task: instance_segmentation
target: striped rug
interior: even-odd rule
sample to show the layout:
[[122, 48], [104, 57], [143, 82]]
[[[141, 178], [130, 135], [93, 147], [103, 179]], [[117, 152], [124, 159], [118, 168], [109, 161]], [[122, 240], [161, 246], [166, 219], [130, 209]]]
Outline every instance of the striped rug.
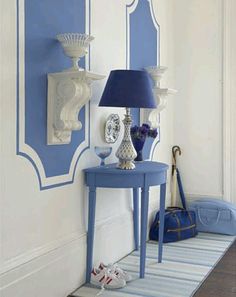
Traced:
[[[106, 290], [99, 296], [110, 297], [188, 297], [192, 296], [216, 264], [221, 258], [232, 243], [235, 237], [215, 234], [200, 233], [197, 237], [183, 241], [165, 244], [163, 252], [163, 263], [157, 263], [157, 257], [158, 247], [156, 242], [148, 242], [147, 247], [146, 274], [144, 279], [138, 279], [139, 265], [139, 252], [135, 251], [123, 259], [119, 262], [120, 266], [131, 274], [133, 279], [125, 288], [117, 290]], [[85, 284], [70, 296], [87, 297], [95, 297], [100, 290]]]

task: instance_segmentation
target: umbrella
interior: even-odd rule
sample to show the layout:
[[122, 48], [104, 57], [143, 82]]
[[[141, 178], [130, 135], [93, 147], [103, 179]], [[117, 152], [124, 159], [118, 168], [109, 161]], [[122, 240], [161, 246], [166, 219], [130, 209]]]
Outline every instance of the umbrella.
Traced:
[[176, 206], [177, 202], [176, 195], [177, 197], [177, 173], [176, 160], [177, 152], [180, 156], [181, 154], [181, 150], [179, 146], [173, 146], [172, 149], [172, 168], [171, 185], [171, 206]]

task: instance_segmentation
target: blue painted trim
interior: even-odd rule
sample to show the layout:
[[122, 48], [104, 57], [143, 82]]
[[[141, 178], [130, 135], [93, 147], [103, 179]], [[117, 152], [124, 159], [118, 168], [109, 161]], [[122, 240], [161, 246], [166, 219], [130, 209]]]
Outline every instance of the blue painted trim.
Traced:
[[130, 65], [128, 65], [128, 29], [129, 31], [128, 24], [128, 19], [129, 15], [128, 12], [128, 8], [133, 6], [133, 5], [136, 0], [132, 0], [134, 1], [132, 3], [128, 5], [127, 3], [126, 8], [126, 69], [129, 69]]
[[[86, 150], [90, 148], [90, 103], [89, 101], [88, 108], [88, 146], [83, 149], [79, 155], [76, 161], [73, 172], [72, 178], [70, 181], [59, 183], [54, 184], [47, 186], [42, 186], [42, 182], [41, 177], [39, 171], [35, 162], [30, 156], [25, 153], [20, 151], [19, 140], [19, 136], [20, 132], [19, 130], [20, 126], [19, 119], [19, 103], [20, 105], [19, 98], [19, 0], [16, 0], [16, 33], [17, 31], [16, 41], [17, 45], [16, 56], [17, 61], [16, 62], [16, 155], [18, 155], [25, 158], [30, 161], [34, 168], [36, 172], [38, 178], [40, 191], [49, 189], [66, 185], [71, 184], [74, 182], [76, 168], [79, 160], [81, 156]], [[89, 14], [89, 35], [91, 31], [91, 0], [89, 0], [88, 4]], [[89, 49], [88, 70], [90, 70], [90, 47]]]
[[[158, 56], [159, 66], [161, 65], [160, 60], [160, 58], [161, 54], [160, 56], [161, 51], [160, 42], [161, 38], [160, 37], [161, 36], [160, 25], [157, 20], [154, 13], [153, 14], [154, 20], [156, 25], [157, 25], [159, 29], [158, 33], [159, 35], [159, 51]], [[154, 11], [153, 6], [153, 2], [154, 1], [150, 0], [150, 3], [151, 7], [153, 13]]]
[[[130, 26], [128, 29], [128, 19], [130, 15], [128, 12], [128, 8], [132, 7], [136, 0], [132, 0], [134, 1], [132, 3], [128, 5], [127, 3], [126, 8], [126, 69], [130, 69], [130, 62], [128, 65], [128, 51], [130, 48], [128, 50], [128, 30], [130, 30]], [[140, 107], [138, 110], [138, 123], [134, 121], [133, 124], [138, 125], [140, 125]], [[132, 114], [132, 110], [134, 111], [136, 108], [135, 109], [131, 109], [131, 116]]]
[[16, 68], [16, 90], [17, 94], [16, 111], [16, 121], [17, 125], [16, 130], [16, 154], [26, 158], [27, 159], [31, 162], [35, 170], [39, 180], [40, 189], [41, 191], [41, 178], [37, 167], [34, 161], [26, 154], [22, 152], [20, 152], [19, 145], [19, 0], [16, 0], [16, 9], [17, 7], [16, 16], [16, 21], [17, 29], [16, 27], [17, 37], [17, 48], [16, 53], [17, 57]]
[[[157, 20], [154, 14], [154, 12], [153, 14], [154, 20], [156, 24], [159, 28], [158, 35], [159, 33], [159, 49], [158, 56], [159, 66], [161, 65], [160, 61], [161, 53], [161, 49], [160, 45], [161, 35], [160, 25]], [[155, 144], [153, 148], [151, 156], [151, 160], [153, 160], [154, 152], [156, 148], [158, 143], [160, 143], [161, 137], [161, 129], [159, 125], [158, 132], [159, 136], [158, 140]], [[153, 6], [153, 2], [154, 1], [150, 0], [150, 3], [153, 13], [154, 11]], [[159, 124], [160, 122], [160, 113], [159, 115]]]
[[16, 154], [21, 156], [24, 157], [30, 161], [35, 169], [39, 180], [40, 186], [41, 189], [41, 180], [39, 172], [35, 163], [28, 155], [20, 151], [19, 146], [19, 103], [19, 0], [16, 0], [17, 13], [16, 17], [17, 23], [16, 21], [17, 27], [16, 29], [17, 33], [17, 58], [16, 69], [17, 67], [16, 74], [16, 89], [17, 95], [16, 114], [16, 121], [17, 125], [16, 134]]

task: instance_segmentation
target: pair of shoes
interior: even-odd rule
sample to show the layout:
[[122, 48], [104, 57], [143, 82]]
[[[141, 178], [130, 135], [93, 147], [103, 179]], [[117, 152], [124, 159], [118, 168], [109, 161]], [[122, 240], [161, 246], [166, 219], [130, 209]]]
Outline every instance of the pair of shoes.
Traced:
[[117, 289], [122, 288], [126, 285], [126, 281], [130, 281], [131, 279], [127, 272], [123, 271], [117, 264], [113, 265], [111, 264], [107, 265], [107, 266], [102, 263], [101, 263], [98, 268], [93, 268], [92, 272], [91, 273], [91, 284], [101, 287], [103, 289]]

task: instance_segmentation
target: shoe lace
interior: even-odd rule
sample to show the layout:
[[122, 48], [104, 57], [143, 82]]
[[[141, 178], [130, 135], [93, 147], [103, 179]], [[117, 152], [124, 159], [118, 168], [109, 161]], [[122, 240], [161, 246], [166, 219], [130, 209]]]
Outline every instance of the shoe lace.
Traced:
[[116, 272], [120, 273], [117, 275], [115, 275], [119, 278], [122, 276], [119, 274], [123, 274], [126, 273], [118, 266], [119, 265], [115, 263], [113, 264], [108, 264], [108, 268], [110, 269], [112, 273], [116, 273]]
[[105, 285], [108, 278], [108, 277], [113, 278], [114, 278], [114, 271], [109, 268], [111, 267], [105, 267], [103, 268], [104, 270], [104, 276], [105, 276], [101, 283], [101, 288], [99, 292], [94, 296], [96, 297], [102, 295], [105, 290]]

